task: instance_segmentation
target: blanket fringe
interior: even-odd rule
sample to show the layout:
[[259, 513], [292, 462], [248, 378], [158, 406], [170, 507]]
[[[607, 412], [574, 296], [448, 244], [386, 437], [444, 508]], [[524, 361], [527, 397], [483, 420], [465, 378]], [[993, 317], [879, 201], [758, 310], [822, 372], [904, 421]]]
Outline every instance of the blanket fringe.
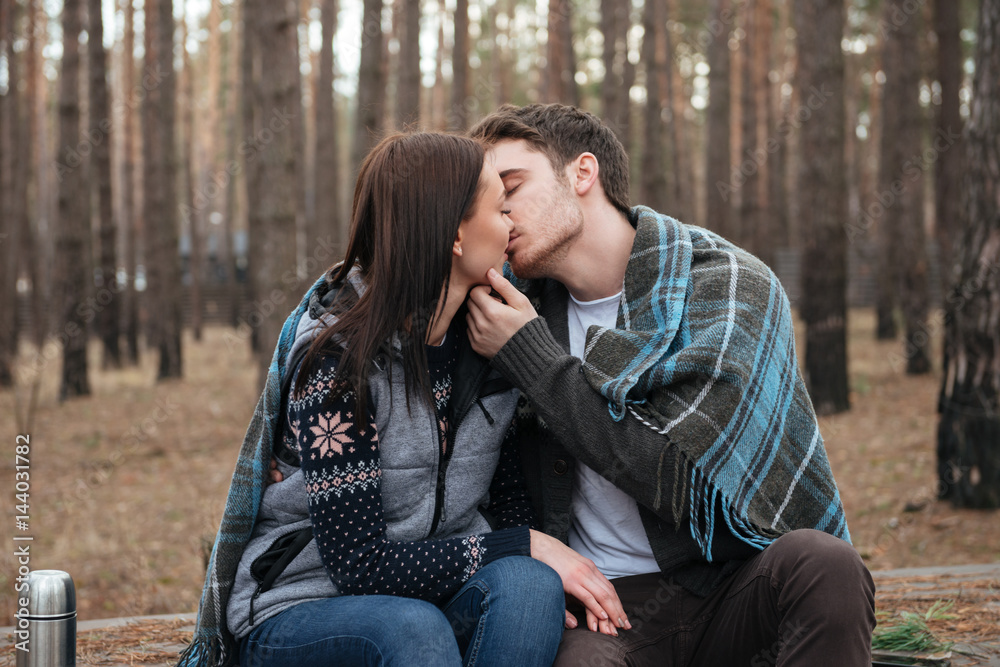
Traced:
[[177, 667], [226, 667], [232, 664], [232, 653], [223, 644], [221, 637], [212, 636], [196, 638], [189, 645], [179, 656]]

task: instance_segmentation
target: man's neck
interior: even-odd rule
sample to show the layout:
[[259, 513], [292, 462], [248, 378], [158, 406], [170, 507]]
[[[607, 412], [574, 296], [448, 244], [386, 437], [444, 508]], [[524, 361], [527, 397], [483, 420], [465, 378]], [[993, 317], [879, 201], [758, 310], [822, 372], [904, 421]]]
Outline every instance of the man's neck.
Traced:
[[635, 231], [625, 215], [609, 203], [604, 202], [599, 206], [585, 212], [584, 229], [564, 258], [554, 267], [549, 277], [563, 283], [577, 301], [591, 301], [615, 295], [622, 290], [625, 273], [635, 236]]

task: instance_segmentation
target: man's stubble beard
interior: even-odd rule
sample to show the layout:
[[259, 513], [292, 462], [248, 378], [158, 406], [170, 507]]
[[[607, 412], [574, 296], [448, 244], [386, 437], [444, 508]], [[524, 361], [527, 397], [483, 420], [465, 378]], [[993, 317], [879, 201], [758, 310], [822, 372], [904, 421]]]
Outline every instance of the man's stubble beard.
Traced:
[[554, 223], [543, 222], [539, 224], [533, 239], [533, 248], [517, 252], [510, 260], [511, 269], [517, 277], [523, 279], [537, 279], [551, 277], [554, 268], [566, 258], [573, 244], [583, 232], [583, 212], [565, 188], [558, 188], [548, 206], [540, 207], [539, 211], [550, 211], [539, 216], [546, 221], [559, 221]]

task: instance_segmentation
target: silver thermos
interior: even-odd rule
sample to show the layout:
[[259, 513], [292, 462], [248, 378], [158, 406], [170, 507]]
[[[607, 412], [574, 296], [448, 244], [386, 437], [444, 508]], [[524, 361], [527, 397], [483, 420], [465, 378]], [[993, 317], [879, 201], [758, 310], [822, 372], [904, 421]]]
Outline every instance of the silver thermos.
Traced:
[[[29, 585], [27, 613], [17, 617], [16, 629], [21, 629], [23, 619], [27, 619], [27, 651], [17, 650], [16, 667], [57, 667], [76, 666], [76, 600], [74, 583], [69, 573], [57, 570], [37, 570], [30, 573], [27, 580]], [[16, 641], [21, 642], [21, 633], [15, 633]]]

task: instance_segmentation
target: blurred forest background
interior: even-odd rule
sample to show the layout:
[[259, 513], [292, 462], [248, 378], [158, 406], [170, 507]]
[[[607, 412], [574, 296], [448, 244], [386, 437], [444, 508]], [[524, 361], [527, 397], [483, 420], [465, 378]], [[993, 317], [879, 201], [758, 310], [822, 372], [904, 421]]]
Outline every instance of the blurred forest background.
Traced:
[[[1000, 0], [287, 0], [0, 0], [0, 413], [12, 448], [16, 433], [32, 435], [32, 516], [45, 566], [69, 569], [79, 580], [82, 616], [188, 610], [196, 606], [204, 544], [213, 538], [236, 453], [284, 318], [311, 281], [341, 256], [357, 165], [382, 133], [405, 128], [463, 131], [501, 103], [563, 102], [600, 114], [630, 150], [633, 200], [721, 233], [761, 257], [779, 274], [797, 312], [799, 352], [858, 546], [873, 567], [996, 559], [1000, 548], [997, 510], [1000, 497]], [[13, 614], [3, 567], [0, 617]], [[4, 477], [13, 480], [13, 454], [0, 463]]]

